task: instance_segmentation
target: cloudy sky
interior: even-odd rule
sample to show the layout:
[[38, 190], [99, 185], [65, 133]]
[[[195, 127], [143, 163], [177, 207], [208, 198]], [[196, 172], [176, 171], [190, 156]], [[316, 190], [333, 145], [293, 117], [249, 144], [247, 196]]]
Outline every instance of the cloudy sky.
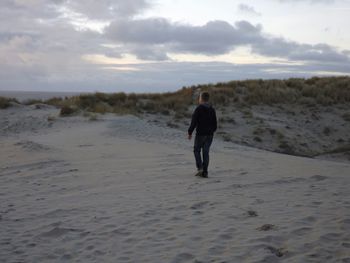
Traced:
[[0, 0], [0, 90], [71, 91], [99, 91], [154, 92], [175, 90], [186, 85], [239, 79], [300, 77], [316, 75], [350, 75], [350, 0], [250, 0], [246, 1], [226, 0], [23, 0]]

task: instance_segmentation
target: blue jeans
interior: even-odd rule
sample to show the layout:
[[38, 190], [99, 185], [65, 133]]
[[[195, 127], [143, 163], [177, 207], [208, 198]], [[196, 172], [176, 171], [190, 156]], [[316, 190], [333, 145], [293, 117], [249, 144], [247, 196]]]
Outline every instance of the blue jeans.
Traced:
[[[213, 139], [213, 135], [205, 136], [200, 136], [196, 135], [195, 137], [194, 146], [194, 154], [196, 162], [196, 166], [198, 170], [202, 170], [205, 172], [209, 171], [208, 170], [209, 160], [209, 152]], [[201, 150], [202, 151], [203, 159], [202, 161]]]

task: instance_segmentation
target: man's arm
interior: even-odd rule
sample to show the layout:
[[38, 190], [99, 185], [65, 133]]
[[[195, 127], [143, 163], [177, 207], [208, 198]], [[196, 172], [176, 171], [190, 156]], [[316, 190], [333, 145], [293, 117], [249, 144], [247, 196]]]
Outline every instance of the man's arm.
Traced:
[[188, 131], [189, 139], [191, 139], [189, 138], [193, 135], [192, 134], [198, 123], [198, 109], [197, 107], [192, 115], [191, 123], [189, 129], [188, 127]]
[[216, 112], [214, 108], [214, 121], [213, 125], [214, 131], [213, 129], [214, 133], [217, 129], [217, 121]]

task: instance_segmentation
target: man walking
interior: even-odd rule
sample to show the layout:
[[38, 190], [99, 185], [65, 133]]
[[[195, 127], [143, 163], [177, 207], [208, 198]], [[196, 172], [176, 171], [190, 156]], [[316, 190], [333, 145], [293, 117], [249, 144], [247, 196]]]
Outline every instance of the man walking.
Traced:
[[[199, 104], [196, 108], [192, 115], [192, 118], [190, 126], [188, 130], [188, 139], [191, 140], [193, 131], [196, 127], [196, 134], [194, 144], [194, 154], [196, 162], [197, 172], [195, 175], [207, 178], [208, 176], [209, 154], [209, 150], [213, 140], [213, 135], [217, 128], [217, 121], [215, 109], [211, 105], [209, 102], [209, 92], [204, 92], [200, 94], [199, 100]], [[202, 156], [200, 155], [202, 150]]]

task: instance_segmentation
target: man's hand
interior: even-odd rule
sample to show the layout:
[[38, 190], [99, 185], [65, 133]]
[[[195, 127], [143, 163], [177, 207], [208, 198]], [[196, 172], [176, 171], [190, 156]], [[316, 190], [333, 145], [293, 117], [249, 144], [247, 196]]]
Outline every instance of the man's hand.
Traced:
[[188, 134], [188, 140], [191, 140], [192, 136], [193, 135]]

